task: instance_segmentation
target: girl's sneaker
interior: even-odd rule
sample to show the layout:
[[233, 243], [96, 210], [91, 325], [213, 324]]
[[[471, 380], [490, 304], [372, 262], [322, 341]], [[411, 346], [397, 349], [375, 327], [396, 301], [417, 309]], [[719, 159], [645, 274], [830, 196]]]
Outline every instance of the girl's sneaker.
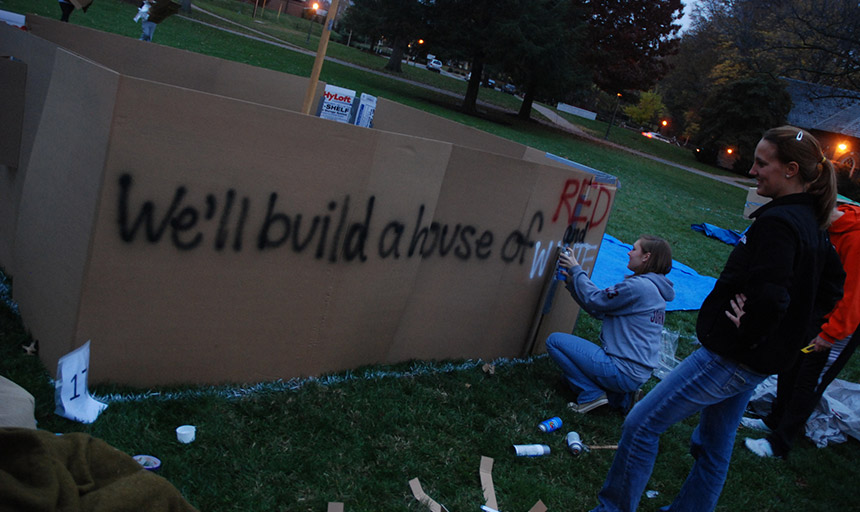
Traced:
[[760, 457], [775, 457], [771, 446], [767, 439], [759, 439], [745, 438], [744, 442], [746, 447], [755, 454]]

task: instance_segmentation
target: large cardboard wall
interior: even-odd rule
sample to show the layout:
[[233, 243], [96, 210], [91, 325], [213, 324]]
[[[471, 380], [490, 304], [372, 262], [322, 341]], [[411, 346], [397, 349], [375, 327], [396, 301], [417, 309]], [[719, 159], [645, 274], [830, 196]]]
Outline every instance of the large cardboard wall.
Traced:
[[[587, 267], [593, 264], [611, 207], [614, 185], [595, 183], [593, 175], [551, 162], [532, 149], [383, 100], [377, 114], [386, 129], [349, 126], [295, 112], [292, 101], [303, 96], [307, 81], [245, 66], [216, 88], [194, 84], [195, 72], [180, 80], [159, 75], [161, 67], [208, 70], [233, 64], [131, 40], [118, 54], [115, 36], [39, 19], [32, 34], [0, 32], [0, 51], [30, 52], [24, 125], [34, 130], [24, 167], [16, 170], [25, 182], [17, 190], [14, 233], [0, 232], [13, 255], [1, 264], [14, 270], [14, 293], [26, 326], [40, 342], [40, 356], [51, 371], [64, 353], [92, 339], [90, 382], [111, 381], [132, 384], [247, 382], [314, 375], [365, 365], [414, 359], [489, 358], [524, 355], [551, 330], [572, 330], [577, 311], [573, 300], [556, 292], [550, 278], [556, 248], [566, 232]], [[123, 61], [146, 62], [153, 53], [171, 62], [161, 66], [125, 68]], [[268, 95], [246, 92], [266, 89], [274, 79], [284, 99], [268, 103]], [[283, 144], [258, 135], [278, 133]], [[551, 309], [545, 309], [546, 297], [557, 297]]]

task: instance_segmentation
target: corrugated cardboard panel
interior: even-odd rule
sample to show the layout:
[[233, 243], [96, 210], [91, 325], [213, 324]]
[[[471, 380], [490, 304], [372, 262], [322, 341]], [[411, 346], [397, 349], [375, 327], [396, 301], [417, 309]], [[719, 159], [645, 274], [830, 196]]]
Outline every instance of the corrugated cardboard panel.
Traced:
[[[534, 251], [536, 270], [542, 258], [546, 258], [549, 273], [554, 270], [558, 245], [569, 245], [583, 268], [590, 273], [593, 269], [614, 201], [616, 189], [614, 185], [597, 181], [593, 175], [570, 168], [572, 173], [566, 175], [563, 181], [540, 179], [532, 198], [554, 197], [555, 201], [547, 211], [546, 221], [550, 232], [556, 234], [557, 238], [551, 238]], [[545, 339], [554, 332], [572, 333], [579, 310], [578, 306], [560, 281], [548, 281], [536, 313], [536, 321], [533, 325], [531, 353], [543, 353], [545, 349]]]
[[377, 129], [449, 142], [467, 147], [475, 148], [515, 158], [521, 158], [526, 150], [526, 146], [498, 136], [401, 104], [379, 97], [373, 120], [373, 127]]
[[[84, 27], [38, 16], [32, 15], [27, 17], [28, 28], [37, 36], [90, 59], [123, 74], [192, 89], [265, 104], [300, 112], [308, 82], [307, 78], [207, 56]], [[317, 85], [315, 102], [322, 96], [325, 84], [321, 82]]]
[[[92, 379], [144, 383], [187, 380], [197, 382], [250, 381], [316, 374], [384, 360], [418, 267], [417, 259], [380, 258], [379, 238], [388, 222], [411, 215], [417, 203], [435, 204], [450, 149], [448, 144], [367, 130], [245, 102], [125, 77], [118, 90], [101, 209], [82, 303], [78, 337], [94, 339]], [[255, 136], [278, 130], [292, 145], [274, 145]], [[152, 210], [152, 236], [146, 237], [145, 224], [134, 224], [148, 207]]]
[[[443, 229], [448, 228], [448, 240], [440, 238], [442, 246], [452, 245], [453, 249], [445, 256], [440, 255], [439, 246], [423, 261], [406, 317], [400, 328], [391, 360], [399, 360], [408, 357], [430, 358], [519, 356], [522, 352], [547, 273], [544, 266], [537, 263], [535, 249], [561, 239], [566, 227], [564, 223], [551, 224], [548, 219], [567, 178], [588, 178], [578, 172], [552, 168], [458, 146], [453, 152], [439, 200], [434, 221]], [[539, 181], [556, 182], [557, 190], [535, 190]], [[432, 315], [436, 311], [444, 311], [444, 315]]]
[[[16, 107], [11, 105], [9, 112], [21, 111], [19, 146], [17, 147], [18, 158], [17, 168], [0, 166], [0, 264], [8, 274], [14, 275], [14, 242], [20, 201], [31, 151], [48, 88], [53, 65], [55, 47], [37, 39], [17, 28], [0, 23], [0, 54], [14, 58], [16, 64], [22, 64], [26, 67], [25, 94], [22, 104]], [[9, 129], [15, 125], [15, 116], [10, 114]], [[3, 120], [5, 125], [7, 111], [4, 106]], [[11, 101], [14, 97], [10, 95], [3, 101]], [[13, 75], [4, 75], [9, 80]]]
[[[340, 321], [326, 324], [321, 337], [325, 339], [350, 339], [354, 342], [329, 356], [339, 369], [352, 368], [356, 359], [369, 363], [368, 354], [374, 354], [373, 362], [384, 362], [396, 340], [398, 327], [405, 321], [404, 314], [411, 297], [415, 292], [414, 286], [423, 268], [423, 261], [418, 250], [412, 251], [412, 242], [421, 216], [422, 224], [434, 216], [452, 148], [450, 144], [376, 131], [378, 136], [366, 187], [367, 195], [374, 199], [372, 215], [364, 215], [369, 219], [364, 253], [348, 264], [346, 273], [341, 283], [343, 292], [332, 297], [332, 307]], [[445, 314], [443, 310], [427, 314]]]
[[746, 219], [750, 219], [750, 215], [772, 199], [770, 198], [762, 196], [757, 193], [757, 187], [748, 187], [748, 193], [745, 201], [745, 205], [743, 211], [743, 217]]
[[52, 371], [58, 358], [85, 340], [74, 339], [81, 288], [87, 277], [85, 273], [101, 182], [112, 117], [114, 94], [119, 76], [115, 73], [61, 50], [56, 53], [50, 85], [35, 140], [20, 204], [14, 258], [16, 262], [14, 296], [19, 304], [23, 322], [40, 342], [40, 355]]

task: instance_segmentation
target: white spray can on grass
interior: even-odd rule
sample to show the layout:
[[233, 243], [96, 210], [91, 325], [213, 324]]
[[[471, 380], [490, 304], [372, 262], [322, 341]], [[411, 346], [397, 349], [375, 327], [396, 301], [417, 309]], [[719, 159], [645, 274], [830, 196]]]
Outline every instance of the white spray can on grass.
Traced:
[[521, 456], [534, 457], [546, 455], [550, 453], [550, 448], [548, 445], [536, 444], [530, 444], [528, 445], [513, 445], [515, 452], [517, 456]]

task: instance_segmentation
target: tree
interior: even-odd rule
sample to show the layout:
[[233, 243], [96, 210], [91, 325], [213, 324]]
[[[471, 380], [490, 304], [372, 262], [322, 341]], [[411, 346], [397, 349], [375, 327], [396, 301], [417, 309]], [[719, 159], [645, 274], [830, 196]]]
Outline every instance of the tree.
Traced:
[[585, 33], [585, 20], [584, 11], [577, 3], [570, 0], [535, 0], [522, 5], [519, 15], [502, 20], [499, 24], [500, 32], [498, 44], [492, 58], [501, 62], [502, 68], [515, 83], [519, 84], [524, 94], [518, 116], [526, 120], [530, 117], [533, 101], [538, 94], [559, 97], [573, 87], [587, 87], [591, 75], [583, 71], [579, 60]]
[[473, 113], [477, 111], [477, 98], [481, 82], [484, 76], [485, 66], [488, 62], [495, 64], [493, 59], [499, 55], [499, 50], [512, 50], [499, 44], [505, 25], [505, 20], [521, 14], [524, 8], [525, 0], [436, 0], [430, 3], [428, 21], [429, 36], [437, 44], [444, 48], [446, 56], [468, 61], [471, 65], [471, 75], [461, 108], [466, 112]]
[[[697, 130], [704, 127], [700, 113], [705, 98], [722, 85], [742, 79], [763, 76], [773, 79], [785, 77], [857, 91], [860, 84], [860, 4], [843, 0], [702, 0], [692, 28], [681, 39], [677, 56], [672, 59], [673, 71], [659, 84], [664, 99], [674, 119], [684, 119], [683, 131], [698, 140]], [[860, 95], [842, 92], [834, 93], [856, 98]]]
[[741, 66], [735, 50], [717, 30], [712, 24], [694, 22], [693, 27], [683, 34], [679, 42], [678, 53], [668, 58], [671, 70], [659, 83], [658, 88], [669, 113], [674, 120], [677, 133], [690, 137], [697, 133], [698, 112], [705, 100], [714, 88], [750, 75], [751, 71], [747, 70]]
[[655, 92], [644, 92], [640, 95], [639, 102], [635, 105], [630, 105], [624, 108], [623, 112], [635, 122], [641, 126], [647, 126], [652, 124], [658, 116], [662, 115], [666, 109], [665, 105], [663, 104], [661, 96]]
[[419, 37], [424, 28], [424, 16], [425, 4], [420, 0], [354, 0], [346, 12], [344, 23], [351, 29], [370, 37], [382, 36], [391, 39], [393, 51], [385, 69], [397, 72], [401, 71], [401, 63], [405, 49], [410, 41]]
[[751, 78], [744, 78], [717, 88], [707, 99], [700, 112], [700, 130], [693, 142], [700, 146], [699, 158], [709, 163], [716, 163], [717, 152], [726, 147], [733, 147], [736, 151], [737, 159], [733, 169], [737, 173], [745, 173], [752, 163], [754, 149], [765, 130], [784, 124], [792, 105], [791, 99], [786, 90], [783, 82], [766, 76]]
[[675, 35], [680, 27], [675, 22], [681, 18], [683, 6], [680, 0], [584, 0], [583, 4], [589, 9], [589, 22], [587, 63], [594, 72], [593, 81], [603, 90], [613, 94], [627, 90], [648, 90], [669, 71], [667, 58], [677, 51], [678, 39]]
[[433, 40], [445, 47], [446, 55], [470, 62], [472, 75], [461, 107], [468, 112], [475, 112], [480, 83], [486, 67], [504, 72], [517, 82], [525, 92], [520, 116], [528, 117], [533, 99], [539, 94], [561, 96], [572, 87], [584, 87], [593, 74], [604, 89], [611, 88], [614, 93], [626, 89], [649, 89], [668, 69], [664, 60], [674, 49], [677, 40], [671, 36], [680, 27], [673, 22], [681, 17], [682, 0], [496, 0], [435, 0], [430, 3], [429, 26]]
[[380, 27], [382, 23], [378, 4], [378, 0], [352, 0], [352, 4], [347, 9], [341, 22], [345, 30], [349, 30], [361, 35], [370, 40], [371, 44], [371, 50], [375, 47], [376, 43], [383, 35]]
[[845, 0], [704, 0], [704, 22], [714, 25], [737, 50], [737, 57], [747, 69], [773, 76], [783, 76], [855, 91], [860, 90], [860, 5], [857, 1]]

